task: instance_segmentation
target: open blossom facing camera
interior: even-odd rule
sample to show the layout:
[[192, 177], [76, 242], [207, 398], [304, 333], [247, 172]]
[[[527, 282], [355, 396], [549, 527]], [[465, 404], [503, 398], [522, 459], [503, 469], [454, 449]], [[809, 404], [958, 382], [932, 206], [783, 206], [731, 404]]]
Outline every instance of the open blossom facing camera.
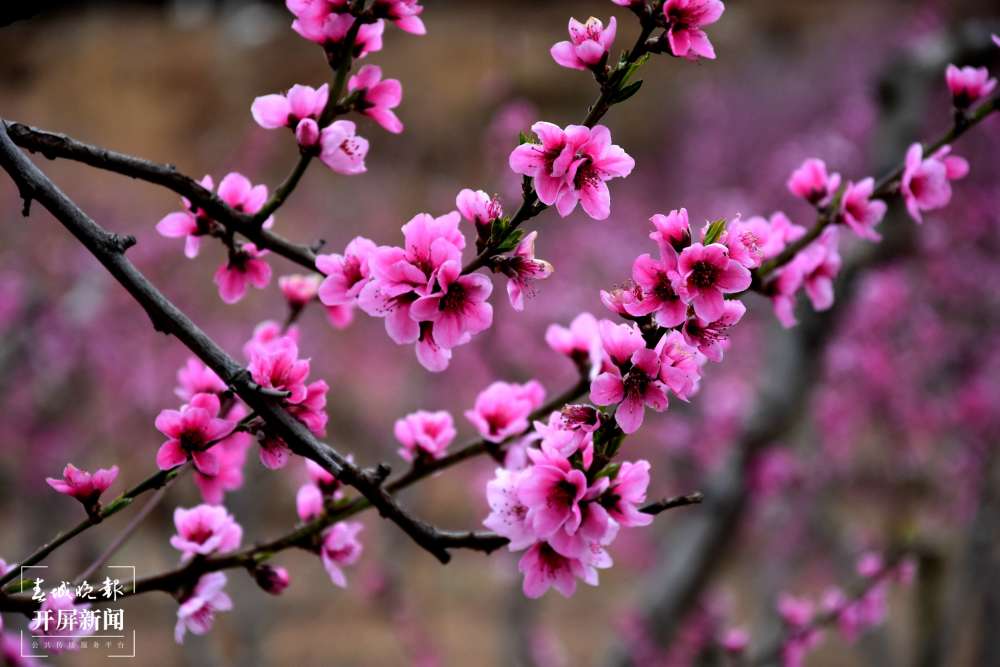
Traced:
[[900, 187], [901, 193], [909, 213], [916, 222], [922, 222], [922, 212], [943, 208], [950, 202], [952, 194], [951, 181], [963, 178], [969, 172], [969, 165], [964, 158], [950, 155], [951, 147], [946, 144], [925, 159], [922, 147], [919, 143], [914, 143], [907, 152]]
[[88, 507], [93, 506], [99, 498], [113, 483], [119, 472], [118, 466], [113, 466], [108, 469], [97, 469], [93, 474], [77, 468], [70, 463], [65, 466], [62, 479], [47, 477], [46, 482], [58, 492], [75, 498]]
[[570, 18], [568, 27], [570, 40], [558, 42], [551, 48], [550, 52], [555, 62], [564, 67], [573, 69], [584, 70], [597, 66], [605, 60], [614, 42], [617, 26], [615, 17], [611, 17], [606, 28], [601, 20], [591, 16], [584, 24], [574, 18]]
[[724, 11], [724, 3], [719, 0], [666, 0], [662, 10], [665, 18], [668, 23], [667, 38], [673, 55], [693, 59], [699, 57], [713, 60], [716, 56], [713, 46], [702, 27], [718, 22]]
[[592, 219], [603, 220], [610, 216], [610, 195], [606, 182], [614, 178], [628, 176], [634, 167], [634, 160], [619, 146], [612, 144], [609, 129], [602, 125], [596, 125], [593, 129], [579, 125], [569, 125], [565, 130], [548, 122], [537, 122], [531, 127], [541, 143], [523, 143], [510, 154], [509, 164], [513, 172], [532, 177], [539, 201], [547, 205], [555, 205], [561, 217], [569, 216], [579, 201], [585, 211]]
[[493, 310], [488, 300], [492, 290], [492, 284], [487, 277], [479, 274], [461, 275], [461, 265], [455, 261], [449, 261], [442, 264], [436, 274], [437, 290], [419, 298], [412, 304], [410, 312], [412, 318], [418, 322], [431, 321], [434, 340], [441, 347], [454, 348], [469, 337], [486, 329], [492, 324]]
[[373, 65], [365, 65], [348, 81], [348, 91], [360, 94], [356, 105], [360, 111], [373, 119], [387, 131], [397, 134], [403, 132], [403, 124], [392, 110], [400, 105], [402, 98], [402, 87], [400, 81], [396, 79], [382, 79], [382, 71], [380, 67]]
[[208, 475], [218, 474], [220, 463], [214, 445], [233, 431], [235, 424], [219, 417], [220, 405], [219, 398], [213, 394], [197, 394], [178, 410], [164, 410], [160, 412], [155, 421], [156, 428], [169, 438], [158, 450], [156, 458], [158, 467], [162, 470], [170, 469], [191, 459], [196, 469]]
[[434, 459], [443, 457], [448, 447], [455, 438], [456, 432], [451, 414], [446, 411], [429, 412], [421, 410], [410, 414], [396, 421], [394, 429], [395, 436], [402, 446], [397, 452], [406, 461], [413, 462], [423, 457]]
[[728, 249], [724, 245], [717, 243], [705, 245], [696, 242], [681, 252], [678, 261], [678, 270], [680, 277], [678, 288], [685, 301], [692, 305], [698, 317], [710, 321], [718, 319], [722, 314], [726, 294], [741, 292], [750, 286], [751, 276], [746, 267], [730, 258]]
[[212, 572], [202, 576], [189, 596], [182, 601], [178, 609], [174, 635], [176, 643], [181, 644], [187, 631], [191, 631], [194, 635], [204, 635], [210, 631], [214, 623], [215, 613], [223, 611], [230, 611], [233, 607], [231, 599], [223, 590], [227, 580], [226, 575], [221, 572]]
[[182, 561], [186, 561], [196, 556], [207, 556], [212, 554], [229, 552], [238, 548], [242, 538], [242, 529], [224, 507], [202, 504], [190, 509], [176, 508], [174, 514], [174, 522], [177, 532], [170, 540], [170, 544], [182, 554]]
[[956, 108], [965, 109], [987, 96], [996, 88], [997, 80], [989, 76], [989, 71], [984, 67], [965, 67], [959, 68], [954, 65], [949, 65], [946, 70], [946, 81], [953, 98], [953, 102]]
[[369, 147], [369, 142], [363, 137], [356, 135], [356, 125], [351, 121], [339, 120], [322, 129], [319, 137], [320, 147], [319, 159], [334, 172], [344, 175], [355, 175], [366, 172], [365, 160]]

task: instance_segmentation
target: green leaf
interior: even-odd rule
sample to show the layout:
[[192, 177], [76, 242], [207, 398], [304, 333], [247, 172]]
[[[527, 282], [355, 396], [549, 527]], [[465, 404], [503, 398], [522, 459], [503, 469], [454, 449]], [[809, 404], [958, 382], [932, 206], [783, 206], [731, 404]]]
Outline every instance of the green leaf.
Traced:
[[614, 463], [610, 463], [600, 470], [595, 477], [595, 480], [599, 479], [603, 477], [614, 478], [617, 474], [622, 465], [619, 461]]
[[721, 218], [710, 223], [703, 240], [703, 244], [706, 245], [714, 243], [719, 239], [726, 228], [727, 222], [726, 218]]
[[518, 145], [527, 144], [532, 144], [539, 143], [538, 139], [533, 135], [527, 133], [523, 131], [519, 131], [518, 136]]
[[611, 101], [612, 104], [617, 104], [623, 102], [633, 96], [640, 88], [643, 82], [642, 80], [638, 80], [621, 88], [612, 96]]
[[524, 235], [523, 230], [517, 230], [513, 231], [506, 236], [496, 249], [498, 253], [513, 251]]

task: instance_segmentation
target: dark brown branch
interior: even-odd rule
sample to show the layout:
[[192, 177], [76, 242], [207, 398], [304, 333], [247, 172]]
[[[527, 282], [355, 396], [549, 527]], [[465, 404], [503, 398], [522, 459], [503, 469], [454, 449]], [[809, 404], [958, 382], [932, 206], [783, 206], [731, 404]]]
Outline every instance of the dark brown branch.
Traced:
[[0, 164], [12, 178], [23, 198], [38, 201], [90, 251], [147, 312], [158, 330], [175, 336], [229, 385], [250, 408], [266, 422], [275, 435], [283, 439], [294, 453], [314, 460], [345, 484], [355, 488], [386, 518], [394, 522], [417, 543], [444, 563], [450, 560], [447, 546], [434, 527], [414, 517], [397, 504], [373, 472], [361, 469], [332, 448], [316, 440], [307, 428], [272, 398], [260, 394], [247, 371], [229, 356], [191, 320], [149, 282], [125, 256], [124, 252], [129, 244], [122, 237], [109, 233], [92, 220], [64, 194], [17, 148], [4, 130], [0, 135]]
[[11, 121], [6, 131], [16, 145], [50, 159], [66, 159], [164, 187], [188, 199], [231, 232], [240, 234], [252, 242], [310, 270], [315, 268], [315, 253], [307, 246], [296, 244], [275, 233], [260, 227], [255, 217], [235, 210], [230, 207], [215, 194], [190, 177], [178, 171], [174, 165], [157, 163], [81, 142], [63, 134], [54, 133]]

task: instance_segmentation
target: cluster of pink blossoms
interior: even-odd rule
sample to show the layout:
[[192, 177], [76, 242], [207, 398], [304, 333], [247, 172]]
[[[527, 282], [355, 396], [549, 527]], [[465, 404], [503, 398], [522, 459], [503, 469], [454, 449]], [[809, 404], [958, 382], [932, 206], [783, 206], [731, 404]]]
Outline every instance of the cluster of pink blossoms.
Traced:
[[[316, 268], [326, 276], [318, 290], [319, 300], [328, 307], [350, 309], [357, 306], [370, 316], [383, 318], [388, 336], [399, 345], [415, 344], [417, 358], [424, 367], [435, 372], [447, 368], [454, 347], [465, 344], [492, 324], [493, 308], [489, 301], [493, 286], [488, 277], [475, 273], [463, 273], [462, 256], [467, 240], [460, 228], [462, 215], [476, 224], [480, 239], [502, 215], [499, 205], [483, 193], [464, 189], [457, 197], [457, 209], [438, 218], [422, 212], [402, 226], [403, 246], [378, 246], [370, 239], [358, 237], [351, 241], [342, 253], [317, 256]], [[493, 258], [492, 269], [508, 277], [508, 292], [513, 308], [522, 309], [525, 293], [530, 293], [530, 282], [551, 275], [552, 266], [534, 257], [534, 241], [536, 236], [533, 232], [522, 239], [511, 255]]]
[[540, 121], [531, 126], [540, 143], [524, 143], [516, 148], [509, 157], [509, 166], [515, 173], [531, 177], [539, 201], [547, 205], [554, 205], [562, 217], [568, 216], [580, 203], [587, 215], [596, 220], [605, 220], [611, 213], [610, 193], [606, 181], [630, 175], [636, 163], [620, 146], [612, 144], [610, 132], [603, 124], [591, 128], [581, 125], [571, 125], [563, 129], [551, 123]]
[[388, 20], [405, 32], [417, 35], [425, 34], [426, 30], [420, 15], [423, 9], [418, 0], [375, 0], [370, 12], [364, 17], [352, 15], [352, 2], [348, 0], [286, 0], [286, 6], [295, 17], [291, 27], [302, 37], [322, 46], [328, 54], [336, 54], [356, 22], [362, 21], [354, 41], [353, 54], [357, 59], [382, 49], [382, 37], [385, 28], [384, 20]]
[[[325, 437], [328, 418], [326, 410], [328, 383], [321, 379], [307, 382], [310, 371], [310, 360], [299, 358], [298, 342], [298, 331], [292, 328], [285, 334], [277, 323], [269, 321], [257, 326], [253, 337], [244, 348], [249, 361], [247, 368], [253, 380], [261, 387], [288, 393], [282, 400], [282, 404], [289, 413], [305, 425], [314, 436]], [[286, 465], [290, 451], [286, 441], [262, 428], [259, 437], [261, 464], [270, 469], [280, 469]]]
[[779, 596], [777, 610], [786, 627], [787, 635], [781, 650], [781, 659], [784, 667], [801, 667], [806, 657], [823, 639], [823, 631], [816, 626], [817, 611], [833, 616], [843, 639], [850, 643], [854, 643], [863, 632], [882, 623], [886, 617], [888, 588], [892, 582], [908, 584], [912, 581], [915, 571], [915, 563], [909, 559], [888, 570], [879, 554], [869, 553], [860, 558], [857, 567], [857, 573], [869, 581], [869, 586], [862, 594], [852, 597], [839, 588], [831, 587], [825, 591], [818, 606], [811, 599], [784, 593]]
[[370, 147], [366, 139], [356, 135], [356, 126], [352, 121], [337, 120], [321, 128], [324, 112], [328, 104], [329, 89], [326, 83], [316, 89], [308, 86], [295, 84], [285, 95], [273, 94], [257, 97], [252, 104], [251, 113], [257, 124], [266, 129], [286, 127], [292, 130], [302, 151], [315, 154], [334, 172], [345, 175], [354, 175], [365, 172], [364, 160]]
[[526, 447], [526, 460], [519, 462], [508, 457], [507, 467], [497, 468], [494, 479], [487, 484], [487, 499], [491, 512], [483, 524], [509, 540], [510, 551], [527, 550], [520, 560], [519, 569], [524, 575], [523, 590], [528, 597], [538, 598], [552, 586], [566, 597], [574, 594], [577, 578], [592, 586], [598, 584], [598, 569], [610, 568], [612, 560], [606, 549], [614, 540], [620, 528], [648, 525], [654, 517], [640, 511], [649, 481], [649, 464], [645, 461], [610, 465], [600, 456], [595, 456], [594, 434], [602, 424], [598, 410], [588, 406], [567, 406], [563, 411], [553, 413], [547, 423], [535, 422], [535, 432], [527, 438], [534, 446]]
[[[720, 0], [666, 0], [662, 5], [662, 19], [661, 24], [666, 30], [665, 35], [670, 51], [674, 56], [692, 59], [700, 58], [715, 59], [715, 51], [703, 28], [716, 22], [720, 19], [725, 9], [724, 3]], [[646, 5], [646, 0], [611, 0], [614, 4], [636, 10], [642, 10]]]
[[[263, 258], [268, 254], [267, 250], [258, 249], [254, 243], [240, 243], [228, 240], [228, 260], [219, 267], [214, 277], [221, 299], [227, 303], [235, 303], [242, 299], [250, 285], [260, 289], [267, 287], [271, 278], [271, 268]], [[188, 258], [194, 258], [199, 254], [202, 236], [225, 236], [223, 226], [211, 218], [205, 211], [194, 205], [186, 198], [181, 198], [185, 210], [169, 213], [157, 223], [156, 230], [166, 238], [185, 238], [185, 253]], [[254, 185], [242, 174], [231, 172], [221, 180], [216, 193], [221, 200], [237, 212], [253, 215], [261, 210], [268, 197], [267, 187], [263, 185]], [[214, 181], [210, 175], [206, 175], [199, 183], [208, 190], [213, 189]], [[265, 228], [272, 228], [274, 221], [272, 215], [261, 224]]]
[[[355, 564], [361, 555], [364, 548], [357, 536], [364, 527], [358, 522], [337, 522], [323, 530], [315, 546], [325, 569], [334, 585], [343, 588], [348, 584], [342, 568]], [[322, 516], [326, 505], [343, 497], [340, 482], [331, 474], [310, 460], [306, 460], [306, 467], [309, 481], [298, 489], [296, 501], [297, 514], [302, 522], [312, 521]]]

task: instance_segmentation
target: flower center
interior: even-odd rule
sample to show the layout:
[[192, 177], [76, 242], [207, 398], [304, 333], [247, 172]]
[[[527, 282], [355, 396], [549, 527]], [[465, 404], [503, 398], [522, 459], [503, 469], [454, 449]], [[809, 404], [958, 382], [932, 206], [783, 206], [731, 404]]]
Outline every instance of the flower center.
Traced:
[[710, 263], [705, 261], [699, 261], [694, 264], [692, 271], [690, 280], [696, 287], [703, 288], [708, 288], [713, 286], [717, 282], [718, 271], [717, 267]]
[[466, 303], [467, 296], [465, 288], [460, 284], [456, 282], [449, 286], [448, 290], [445, 295], [441, 298], [439, 309], [443, 311], [453, 311], [458, 310]]

